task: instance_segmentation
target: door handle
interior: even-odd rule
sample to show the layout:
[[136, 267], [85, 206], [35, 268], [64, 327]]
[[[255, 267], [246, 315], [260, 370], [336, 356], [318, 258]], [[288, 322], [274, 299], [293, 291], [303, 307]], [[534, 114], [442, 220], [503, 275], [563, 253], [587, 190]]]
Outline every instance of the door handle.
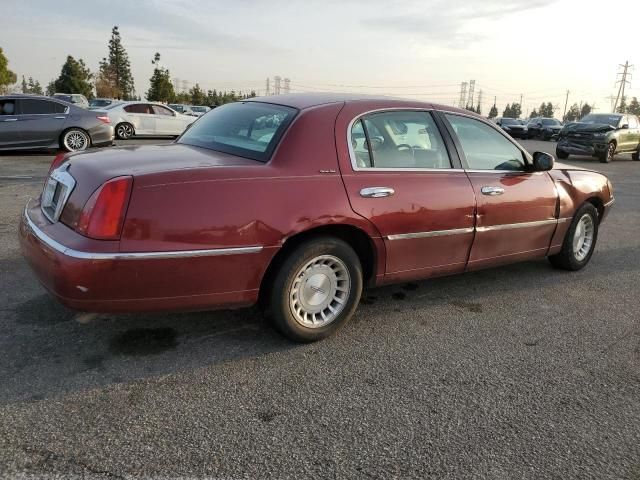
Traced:
[[378, 198], [391, 196], [395, 193], [395, 189], [388, 187], [368, 187], [360, 190], [360, 196], [368, 198]]
[[504, 188], [495, 186], [484, 186], [480, 188], [483, 195], [493, 196], [502, 195], [504, 192]]
[[66, 119], [66, 117], [64, 116], [57, 116], [53, 118], [57, 119]]
[[13, 122], [19, 120], [16, 118], [12, 118], [3, 120], [5, 122]]

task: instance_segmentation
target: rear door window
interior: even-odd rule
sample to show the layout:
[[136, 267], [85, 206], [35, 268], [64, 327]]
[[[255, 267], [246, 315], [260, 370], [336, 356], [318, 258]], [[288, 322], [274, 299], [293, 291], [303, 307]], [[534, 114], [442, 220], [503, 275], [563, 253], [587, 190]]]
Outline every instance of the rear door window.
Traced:
[[173, 116], [174, 116], [174, 113], [169, 109], [165, 107], [157, 105], [152, 105], [153, 110], [156, 115]]
[[193, 126], [183, 134], [178, 143], [202, 147], [264, 162], [268, 160], [284, 132], [298, 111], [294, 108], [278, 105], [256, 102], [238, 102], [227, 104], [217, 108], [193, 124]]
[[60, 113], [64, 112], [65, 108], [62, 104], [46, 100], [34, 99], [20, 99], [18, 102], [18, 106], [19, 114], [24, 115], [35, 114], [39, 115]]
[[152, 114], [153, 112], [151, 105], [145, 104], [131, 104], [133, 105], [128, 105], [123, 108], [126, 112], [130, 113], [139, 114]]
[[351, 140], [357, 168], [404, 169], [444, 169], [451, 168], [451, 164], [444, 142], [430, 113], [422, 111], [391, 111], [372, 114], [364, 117], [361, 121], [354, 123], [351, 133]]

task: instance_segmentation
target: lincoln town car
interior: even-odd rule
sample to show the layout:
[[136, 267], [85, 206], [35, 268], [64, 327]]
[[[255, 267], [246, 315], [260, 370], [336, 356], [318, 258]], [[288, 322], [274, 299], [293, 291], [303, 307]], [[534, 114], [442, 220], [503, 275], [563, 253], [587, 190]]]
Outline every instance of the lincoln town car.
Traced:
[[133, 146], [67, 154], [55, 160], [41, 195], [27, 203], [20, 226], [21, 250], [44, 287], [63, 304], [79, 311], [118, 312], [197, 310], [259, 305], [280, 332], [295, 341], [314, 341], [332, 334], [352, 317], [365, 287], [447, 275], [547, 257], [553, 267], [569, 270], [583, 269], [594, 252], [599, 228], [614, 201], [612, 185], [602, 173], [556, 164], [552, 156], [543, 152], [529, 153], [493, 123], [473, 113], [446, 106], [391, 98], [330, 94], [290, 94], [251, 99], [219, 107], [205, 114], [171, 145]]

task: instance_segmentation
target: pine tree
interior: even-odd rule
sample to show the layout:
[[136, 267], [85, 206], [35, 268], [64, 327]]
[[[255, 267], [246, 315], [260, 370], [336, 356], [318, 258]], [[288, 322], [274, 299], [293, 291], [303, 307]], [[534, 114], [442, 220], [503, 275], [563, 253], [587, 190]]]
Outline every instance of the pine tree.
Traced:
[[14, 84], [17, 80], [17, 76], [15, 73], [8, 69], [8, 60], [4, 54], [2, 49], [0, 46], [0, 94], [6, 93], [9, 86]]
[[507, 104], [503, 112], [503, 117], [511, 118], [512, 114], [511, 104]]
[[534, 108], [531, 113], [530, 112], [529, 118], [535, 118], [539, 116], [539, 115], [538, 111]]
[[623, 96], [617, 109], [617, 113], [627, 113], [627, 107], [626, 100], [626, 96]]
[[630, 103], [629, 103], [627, 111], [632, 114], [636, 115], [640, 115], [640, 104], [638, 101], [637, 97], [633, 97]]
[[192, 105], [204, 105], [206, 102], [206, 96], [204, 91], [200, 87], [197, 82], [189, 91], [190, 101]]
[[127, 100], [135, 99], [135, 91], [133, 77], [131, 73], [128, 55], [122, 44], [121, 38], [118, 26], [113, 26], [112, 33], [109, 43], [109, 53], [107, 58], [103, 58], [100, 63], [99, 70], [96, 80], [96, 91], [99, 96]]
[[46, 90], [45, 91], [47, 96], [51, 96], [54, 95], [55, 91], [55, 82], [56, 81], [52, 80], [47, 84]]
[[28, 86], [24, 75], [22, 75], [21, 90], [23, 94], [25, 94], [29, 93], [28, 90]]
[[65, 63], [62, 67], [60, 76], [54, 83], [54, 88], [57, 93], [71, 93], [82, 94], [89, 98], [93, 98], [93, 89], [90, 82], [92, 75], [82, 59], [75, 60], [73, 56], [69, 55]]
[[491, 118], [496, 118], [498, 115], [498, 110], [496, 105], [494, 104], [491, 108], [489, 113], [488, 118], [493, 119]]
[[580, 113], [579, 119], [581, 119], [587, 115], [588, 115], [591, 113], [592, 107], [588, 103], [584, 103], [581, 108]]
[[150, 80], [150, 88], [146, 96], [149, 101], [170, 102], [176, 97], [171, 79], [169, 70], [160, 66], [160, 54], [156, 52], [152, 61], [154, 67], [154, 72]]
[[570, 108], [566, 114], [565, 117], [565, 121], [573, 122], [580, 118], [580, 107], [575, 102]]

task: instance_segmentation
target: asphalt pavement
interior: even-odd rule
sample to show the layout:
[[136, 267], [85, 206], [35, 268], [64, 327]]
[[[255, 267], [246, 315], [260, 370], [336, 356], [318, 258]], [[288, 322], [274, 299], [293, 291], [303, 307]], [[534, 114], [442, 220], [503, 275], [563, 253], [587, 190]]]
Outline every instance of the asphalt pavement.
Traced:
[[[180, 314], [79, 316], [60, 307], [46, 294], [20, 256], [16, 234], [19, 217], [29, 197], [39, 195], [52, 155], [17, 154], [0, 155], [0, 477], [165, 478], [263, 479], [267, 478], [640, 479], [640, 191], [640, 164], [625, 156], [607, 165], [593, 159], [571, 157], [566, 163], [604, 171], [614, 183], [616, 204], [600, 231], [596, 251], [588, 267], [576, 273], [553, 270], [545, 259], [457, 276], [367, 290], [353, 321], [336, 336], [312, 345], [296, 345], [282, 338], [263, 321], [256, 309]], [[528, 150], [556, 150], [553, 142], [522, 141]]]

